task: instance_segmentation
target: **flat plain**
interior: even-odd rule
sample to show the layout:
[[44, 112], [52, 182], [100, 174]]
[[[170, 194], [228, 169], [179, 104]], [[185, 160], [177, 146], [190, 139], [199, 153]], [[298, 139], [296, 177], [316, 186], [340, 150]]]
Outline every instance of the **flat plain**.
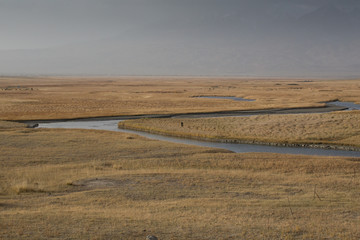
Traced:
[[[63, 78], [49, 77], [47, 78], [0, 78], [0, 119], [5, 120], [57, 119], [62, 118], [68, 119], [101, 116], [113, 116], [151, 114], [188, 113], [226, 111], [235, 110], [249, 110], [283, 108], [315, 107], [324, 106], [325, 102], [337, 100], [355, 102], [360, 102], [360, 80], [323, 80], [285, 79], [256, 79], [222, 78], [161, 77], [115, 78]], [[252, 102], [233, 101], [218, 99], [195, 98], [199, 96], [232, 96], [257, 100]]]
[[[360, 239], [360, 158], [328, 157], [258, 153], [237, 154], [224, 150], [169, 143], [147, 139], [136, 135], [107, 131], [70, 129], [29, 129], [25, 124], [6, 121], [11, 120], [58, 119], [104, 116], [201, 112], [278, 108], [312, 107], [323, 106], [326, 101], [338, 100], [359, 102], [360, 80], [251, 79], [179, 78], [148, 78], [32, 78], [0, 78], [0, 148], [0, 239], [145, 239], [147, 235], [154, 235], [161, 239]], [[323, 129], [336, 129], [336, 134], [343, 132], [347, 143], [358, 143], [358, 137], [349, 138], [349, 132], [356, 132], [358, 126], [350, 120], [360, 115], [356, 111], [323, 114], [325, 120], [334, 117], [334, 122], [323, 121], [316, 115], [313, 123], [306, 124], [307, 115], [299, 115], [300, 126], [306, 127], [319, 121]], [[265, 133], [272, 126], [272, 141], [287, 137], [280, 132], [282, 128], [269, 124], [270, 119], [291, 130], [295, 116], [291, 115], [271, 116], [254, 116], [246, 123], [261, 127]], [[199, 99], [195, 96], [236, 96], [257, 100], [253, 102], [240, 102], [215, 99]], [[208, 128], [216, 119], [182, 119], [184, 126], [191, 123], [206, 121]], [[220, 118], [220, 124], [234, 122], [234, 118]], [[342, 130], [338, 122], [350, 124]], [[327, 131], [322, 138], [332, 138]], [[236, 125], [231, 127], [235, 131], [241, 129]]]

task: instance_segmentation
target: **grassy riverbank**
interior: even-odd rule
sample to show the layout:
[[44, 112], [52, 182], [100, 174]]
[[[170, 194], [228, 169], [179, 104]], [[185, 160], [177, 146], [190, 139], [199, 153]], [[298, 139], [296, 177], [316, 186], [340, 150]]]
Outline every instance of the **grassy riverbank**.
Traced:
[[168, 143], [146, 139], [138, 136], [114, 132], [87, 130], [28, 129], [1, 121], [0, 144], [1, 148], [0, 163], [0, 238], [5, 239], [145, 239], [145, 235], [152, 234], [162, 239], [312, 239], [360, 239], [360, 202], [360, 164], [359, 159], [340, 157], [319, 157], [256, 153], [237, 154], [222, 150]]
[[294, 144], [297, 145], [312, 145], [342, 147], [351, 147], [360, 148], [360, 111], [349, 111], [345, 112], [341, 112], [321, 114], [297, 114], [275, 115], [263, 115], [243, 117], [208, 118], [186, 119], [144, 119], [130, 120], [119, 122], [118, 127], [123, 128], [132, 129], [163, 134], [190, 138], [207, 139], [217, 141], [224, 141], [266, 143], [274, 143], [286, 145]]

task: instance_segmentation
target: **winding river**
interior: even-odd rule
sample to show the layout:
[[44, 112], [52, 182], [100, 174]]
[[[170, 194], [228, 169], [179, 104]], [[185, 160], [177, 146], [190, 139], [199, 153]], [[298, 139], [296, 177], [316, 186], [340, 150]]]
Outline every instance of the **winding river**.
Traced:
[[267, 152], [271, 153], [294, 154], [309, 155], [332, 156], [360, 157], [360, 151], [353, 151], [333, 150], [313, 148], [293, 147], [282, 147], [262, 145], [229, 143], [222, 143], [202, 141], [181, 138], [171, 137], [130, 130], [118, 129], [117, 124], [120, 120], [96, 120], [94, 121], [63, 121], [48, 123], [41, 123], [39, 127], [44, 128], [56, 128], [79, 129], [90, 129], [114, 131], [120, 132], [131, 133], [146, 137], [152, 139], [177, 143], [187, 144], [201, 146], [225, 149], [238, 153], [255, 152]]
[[189, 118], [229, 116], [243, 116], [259, 114], [278, 114], [301, 113], [320, 113], [334, 111], [360, 109], [360, 105], [348, 102], [341, 102], [337, 101], [335, 102], [327, 103], [326, 107], [314, 108], [282, 109], [261, 110], [251, 111], [237, 111], [210, 113], [179, 114], [175, 115], [154, 115], [134, 116], [112, 117], [103, 117], [83, 119], [73, 120], [57, 120], [43, 121], [38, 127], [46, 128], [86, 129], [102, 130], [122, 132], [135, 134], [152, 139], [177, 143], [225, 149], [238, 153], [255, 152], [263, 152], [289, 154], [332, 156], [360, 157], [360, 151], [351, 151], [301, 147], [284, 147], [264, 145], [252, 144], [228, 143], [211, 142], [166, 136], [131, 130], [120, 129], [117, 127], [117, 123], [122, 120], [146, 117], [164, 117]]

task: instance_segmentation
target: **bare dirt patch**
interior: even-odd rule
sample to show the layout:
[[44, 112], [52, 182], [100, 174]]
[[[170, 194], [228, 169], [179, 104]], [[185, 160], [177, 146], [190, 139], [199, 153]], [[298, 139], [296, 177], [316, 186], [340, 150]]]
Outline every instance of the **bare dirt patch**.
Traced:
[[69, 185], [77, 187], [76, 189], [88, 190], [93, 189], [105, 188], [120, 187], [126, 185], [124, 184], [129, 184], [132, 182], [129, 180], [119, 180], [104, 178], [96, 178], [92, 179], [88, 179], [78, 180], [67, 184]]

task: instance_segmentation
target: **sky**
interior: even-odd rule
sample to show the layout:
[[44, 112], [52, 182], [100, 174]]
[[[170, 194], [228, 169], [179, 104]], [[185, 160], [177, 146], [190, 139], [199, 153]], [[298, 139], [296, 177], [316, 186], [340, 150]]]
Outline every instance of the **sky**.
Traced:
[[360, 1], [354, 0], [157, 0], [0, 0], [0, 75], [191, 75], [214, 76], [314, 76], [355, 77], [360, 75]]

